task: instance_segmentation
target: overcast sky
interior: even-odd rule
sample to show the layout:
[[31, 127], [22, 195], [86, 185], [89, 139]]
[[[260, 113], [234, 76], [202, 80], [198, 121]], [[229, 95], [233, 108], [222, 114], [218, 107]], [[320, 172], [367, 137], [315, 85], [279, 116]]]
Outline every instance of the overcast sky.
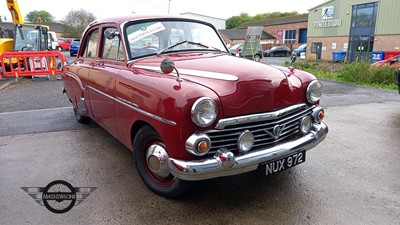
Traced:
[[[170, 14], [177, 14], [189, 12], [224, 19], [238, 15], [243, 12], [247, 12], [250, 16], [254, 16], [259, 13], [265, 13], [277, 11], [284, 12], [296, 11], [300, 13], [306, 13], [309, 9], [326, 1], [327, 0], [246, 0], [244, 1], [214, 0], [131, 0], [39, 0], [16, 0], [25, 19], [26, 14], [35, 10], [44, 10], [52, 14], [57, 20], [61, 20], [72, 10], [76, 10], [83, 9], [92, 13], [98, 18], [130, 14], [134, 13], [143, 14], [168, 14], [168, 9], [170, 4]], [[2, 18], [6, 17], [8, 22], [11, 22], [11, 15], [7, 8], [6, 0], [0, 0], [0, 14]]]

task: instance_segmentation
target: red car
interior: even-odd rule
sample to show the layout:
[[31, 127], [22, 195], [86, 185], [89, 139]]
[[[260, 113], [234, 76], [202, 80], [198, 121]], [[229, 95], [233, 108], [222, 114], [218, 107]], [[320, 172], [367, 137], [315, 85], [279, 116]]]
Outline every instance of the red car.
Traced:
[[155, 193], [170, 198], [176, 198], [186, 193], [193, 181], [240, 174], [261, 168], [267, 176], [305, 162], [306, 152], [322, 142], [328, 133], [328, 127], [323, 123], [324, 111], [319, 102], [321, 95], [321, 84], [314, 76], [306, 72], [277, 66], [270, 66], [231, 55], [215, 27], [204, 21], [178, 16], [153, 16], [132, 15], [125, 17], [106, 19], [93, 22], [88, 26], [83, 34], [76, 59], [70, 64], [63, 67], [63, 91], [72, 103], [76, 119], [83, 124], [92, 120], [104, 128], [133, 152], [136, 168], [144, 183]]
[[374, 67], [389, 66], [400, 67], [400, 55], [396, 55], [398, 56], [395, 56], [391, 58], [384, 60], [378, 61], [372, 64], [373, 68]]
[[70, 44], [71, 44], [71, 40], [69, 39], [60, 38], [56, 41], [58, 42], [58, 47], [57, 47], [59, 51], [65, 50], [69, 50]]

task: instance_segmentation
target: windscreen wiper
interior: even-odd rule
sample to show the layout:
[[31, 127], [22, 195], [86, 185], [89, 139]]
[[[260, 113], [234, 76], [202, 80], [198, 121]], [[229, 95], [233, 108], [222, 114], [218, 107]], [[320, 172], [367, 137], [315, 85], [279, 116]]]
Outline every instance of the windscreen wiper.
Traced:
[[188, 43], [189, 44], [200, 46], [206, 48], [211, 48], [220, 52], [221, 52], [221, 50], [217, 48], [208, 46], [203, 44], [199, 42], [195, 42], [186, 40], [184, 41], [182, 41], [168, 47], [161, 50], [156, 54], [159, 55], [165, 52], [166, 51], [171, 49], [182, 44]]

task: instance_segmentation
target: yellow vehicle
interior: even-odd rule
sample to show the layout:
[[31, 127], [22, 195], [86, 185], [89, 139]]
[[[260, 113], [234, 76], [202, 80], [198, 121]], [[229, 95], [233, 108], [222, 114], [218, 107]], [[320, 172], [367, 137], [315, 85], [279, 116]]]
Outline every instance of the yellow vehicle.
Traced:
[[39, 51], [48, 49], [48, 26], [29, 24], [25, 24], [25, 23], [16, 0], [6, 0], [7, 6], [12, 16], [12, 21], [15, 26], [14, 30], [13, 35], [8, 35], [9, 37], [0, 36], [0, 54], [4, 52], [17, 51]]
[[[4, 35], [0, 37], [0, 55], [7, 52], [26, 51], [43, 51], [48, 50], [48, 26], [39, 25], [33, 24], [25, 24], [17, 2], [16, 0], [6, 0], [7, 6], [12, 16], [12, 21], [15, 26], [13, 32], [6, 37]], [[7, 59], [3, 61], [6, 71], [10, 71], [10, 65], [12, 64], [14, 68], [21, 59], [15, 58], [11, 59]]]
[[14, 31], [1, 27], [0, 28], [0, 54], [3, 52], [11, 51], [13, 49], [14, 37]]

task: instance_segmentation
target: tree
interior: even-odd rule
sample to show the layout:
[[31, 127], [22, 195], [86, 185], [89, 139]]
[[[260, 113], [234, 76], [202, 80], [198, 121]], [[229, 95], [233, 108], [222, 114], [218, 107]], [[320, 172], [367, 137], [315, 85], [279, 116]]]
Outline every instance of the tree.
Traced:
[[83, 9], [79, 9], [81, 10], [73, 10], [68, 13], [65, 18], [61, 21], [64, 25], [64, 36], [67, 37], [81, 37], [82, 34], [85, 29], [89, 23], [95, 20], [96, 18], [93, 14]]
[[50, 13], [46, 11], [42, 10], [38, 11], [39, 10], [35, 10], [30, 12], [26, 15], [25, 20], [26, 20], [33, 23], [51, 23], [55, 21], [55, 17]]
[[266, 20], [271, 19], [285, 17], [299, 15], [299, 13], [295, 11], [291, 11], [293, 12], [275, 12], [267, 13], [257, 14], [257, 15], [253, 17], [253, 22], [256, 21]]
[[239, 26], [243, 24], [248, 23], [265, 20], [290, 16], [299, 15], [299, 13], [295, 11], [291, 11], [293, 12], [276, 12], [257, 14], [256, 16], [252, 17], [250, 16], [246, 13], [242, 13], [238, 16], [234, 16], [227, 19], [226, 22], [226, 29], [231, 29]]
[[252, 18], [246, 13], [241, 13], [239, 16], [235, 16], [231, 17], [226, 20], [226, 29], [231, 29], [245, 23], [250, 22]]

